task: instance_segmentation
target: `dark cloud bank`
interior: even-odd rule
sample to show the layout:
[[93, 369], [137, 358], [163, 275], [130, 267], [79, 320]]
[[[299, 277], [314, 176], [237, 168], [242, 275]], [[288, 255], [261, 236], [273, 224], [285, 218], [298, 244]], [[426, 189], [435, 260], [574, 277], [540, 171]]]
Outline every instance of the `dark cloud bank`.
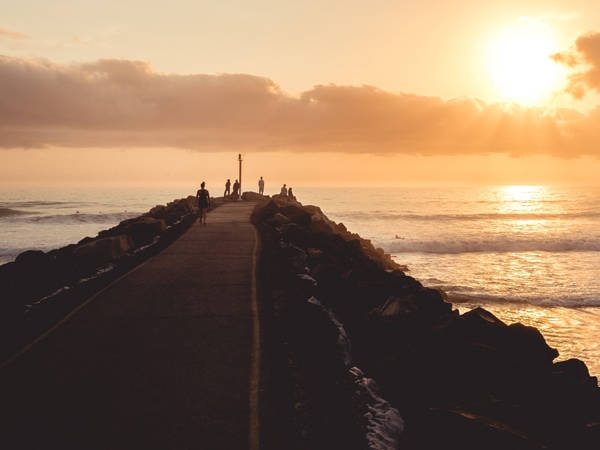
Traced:
[[[476, 154], [494, 152], [517, 154], [546, 154], [568, 157], [600, 154], [600, 107], [585, 113], [570, 109], [551, 110], [502, 104], [490, 104], [467, 98], [444, 101], [438, 98], [388, 92], [369, 86], [320, 85], [297, 96], [288, 95], [273, 81], [267, 78], [242, 74], [198, 75], [180, 75], [156, 73], [148, 63], [125, 60], [105, 60], [79, 65], [58, 65], [45, 60], [31, 60], [0, 56], [0, 148], [87, 147], [176, 147], [197, 150], [226, 151], [239, 148], [261, 151], [336, 151], [352, 153], [459, 154]], [[589, 34], [579, 38], [572, 50], [552, 56], [555, 60], [572, 68], [582, 68], [573, 75], [569, 89], [573, 95], [581, 96], [588, 90], [600, 90], [600, 34]]]

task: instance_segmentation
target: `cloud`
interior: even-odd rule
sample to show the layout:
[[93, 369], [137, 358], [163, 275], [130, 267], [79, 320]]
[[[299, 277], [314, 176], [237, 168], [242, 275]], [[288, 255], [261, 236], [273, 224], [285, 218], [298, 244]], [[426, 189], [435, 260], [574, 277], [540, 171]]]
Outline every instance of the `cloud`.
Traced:
[[172, 147], [204, 151], [255, 151], [332, 152], [390, 154], [464, 154], [507, 153], [516, 155], [545, 154], [560, 156], [599, 155], [600, 143], [596, 132], [600, 111], [583, 114], [570, 110], [550, 111], [540, 108], [525, 108], [517, 105], [493, 104], [466, 98], [444, 101], [438, 98], [387, 92], [372, 86], [319, 85], [297, 96], [288, 95], [271, 79], [247, 74], [185, 75], [157, 73], [147, 62], [123, 60], [103, 60], [79, 65], [61, 65], [46, 61], [0, 56], [0, 148], [43, 148], [47, 147], [94, 148]]
[[0, 38], [7, 38], [13, 40], [25, 40], [30, 39], [30, 36], [17, 32], [7, 30], [3, 29], [0, 28]]
[[551, 58], [570, 69], [571, 69], [567, 91], [574, 97], [580, 99], [584, 97], [587, 92], [592, 90], [600, 93], [600, 32], [592, 31], [579, 36], [570, 50], [551, 55]]

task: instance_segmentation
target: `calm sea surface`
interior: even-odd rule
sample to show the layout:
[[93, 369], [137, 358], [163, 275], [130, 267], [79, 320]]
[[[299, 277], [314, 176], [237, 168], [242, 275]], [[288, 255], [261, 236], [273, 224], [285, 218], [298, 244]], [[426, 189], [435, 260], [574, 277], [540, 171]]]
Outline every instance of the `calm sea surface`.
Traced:
[[[295, 188], [294, 192], [300, 203], [318, 205], [331, 220], [344, 223], [350, 231], [357, 233], [392, 255], [398, 263], [409, 266], [411, 275], [427, 286], [441, 288], [448, 293], [455, 307], [462, 312], [481, 305], [507, 323], [519, 322], [538, 328], [551, 346], [560, 350], [559, 360], [575, 357], [584, 360], [593, 375], [600, 375], [600, 212], [600, 188], [490, 186], [486, 187], [419, 188]], [[49, 250], [73, 243], [111, 227], [128, 218], [138, 216], [158, 204], [164, 204], [194, 193], [175, 189], [28, 189], [0, 189], [0, 264], [12, 261], [20, 252], [30, 249]]]

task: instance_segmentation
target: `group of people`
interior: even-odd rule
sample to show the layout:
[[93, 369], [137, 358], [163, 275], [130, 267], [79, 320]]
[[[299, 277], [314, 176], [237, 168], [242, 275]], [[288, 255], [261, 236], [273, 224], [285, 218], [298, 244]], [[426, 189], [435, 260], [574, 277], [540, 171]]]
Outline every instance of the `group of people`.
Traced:
[[[201, 188], [197, 191], [196, 198], [197, 198], [200, 218], [200, 223], [206, 225], [206, 217], [208, 208], [210, 205], [210, 195], [208, 191], [205, 187], [205, 184], [204, 180], [201, 184]], [[240, 182], [236, 179], [232, 186], [230, 179], [227, 179], [225, 185], [224, 198], [231, 195], [235, 196], [240, 195]], [[280, 195], [288, 197], [295, 200], [291, 187], [288, 188], [284, 183], [280, 191]], [[259, 194], [264, 195], [265, 182], [262, 175], [258, 181]]]
[[[233, 184], [233, 191], [231, 191], [231, 182], [228, 178], [225, 184], [224, 198], [231, 195], [235, 196], [240, 194], [240, 184], [236, 178], [235, 182]], [[288, 196], [293, 198], [292, 188], [287, 188], [285, 183], [280, 191], [280, 195]], [[265, 181], [262, 176], [258, 181], [258, 192], [260, 195], [264, 195]]]
[[[230, 179], [227, 179], [225, 186], [224, 197], [231, 195], [232, 193], [230, 192], [231, 188], [231, 184]], [[233, 195], [239, 195], [240, 185], [237, 178], [233, 184]]]
[[287, 188], [286, 184], [283, 184], [280, 193], [281, 196], [286, 196], [290, 198], [295, 200], [295, 198], [292, 191], [292, 187]]

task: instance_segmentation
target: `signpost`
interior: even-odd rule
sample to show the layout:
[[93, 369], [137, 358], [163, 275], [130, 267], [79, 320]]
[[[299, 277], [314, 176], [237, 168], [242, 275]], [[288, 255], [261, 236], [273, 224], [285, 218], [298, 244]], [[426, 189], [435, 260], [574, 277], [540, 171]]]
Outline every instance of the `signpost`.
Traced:
[[242, 201], [242, 158], [241, 154], [238, 155], [239, 167], [239, 196], [238, 201]]

